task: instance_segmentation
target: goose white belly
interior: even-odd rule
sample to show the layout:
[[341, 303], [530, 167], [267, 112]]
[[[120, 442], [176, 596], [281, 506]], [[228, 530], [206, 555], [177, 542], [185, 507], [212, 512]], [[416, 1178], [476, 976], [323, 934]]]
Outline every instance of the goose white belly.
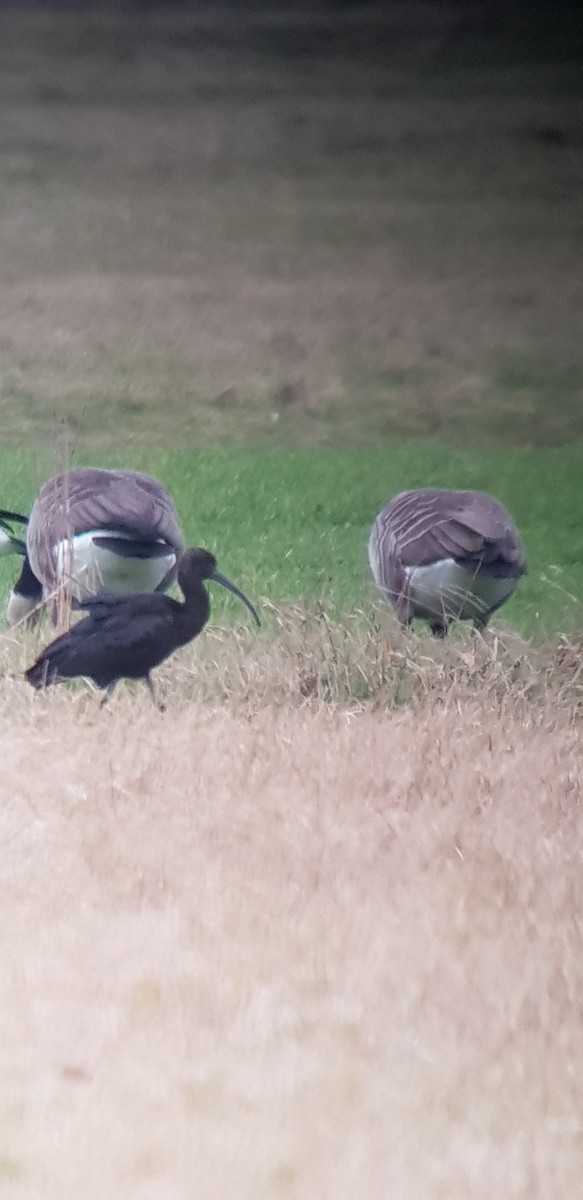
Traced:
[[409, 596], [416, 616], [426, 617], [443, 616], [460, 619], [479, 620], [502, 604], [513, 593], [517, 581], [512, 578], [500, 578], [465, 567], [453, 558], [448, 558], [426, 566], [410, 567], [405, 569], [409, 582]]
[[[120, 594], [132, 592], [150, 592], [156, 590], [176, 564], [177, 556], [174, 550], [168, 546], [168, 553], [153, 557], [134, 557], [118, 554], [105, 546], [95, 543], [96, 538], [132, 543], [133, 538], [118, 531], [101, 529], [87, 531], [58, 543], [55, 549], [55, 561], [59, 580], [70, 581], [72, 594], [78, 599], [91, 594], [107, 593]], [[161, 540], [158, 544], [161, 551], [165, 544]]]

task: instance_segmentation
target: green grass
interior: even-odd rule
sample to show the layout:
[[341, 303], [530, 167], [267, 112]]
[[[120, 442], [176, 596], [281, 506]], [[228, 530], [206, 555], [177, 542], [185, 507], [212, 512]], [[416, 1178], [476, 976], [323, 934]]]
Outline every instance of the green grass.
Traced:
[[[583, 460], [583, 364], [579, 317], [583, 159], [577, 9], [491, 14], [488, 4], [435, 5], [288, 6], [216, 4], [149, 12], [145, 21], [109, 7], [108, 13], [6, 10], [0, 47], [0, 88], [8, 116], [0, 131], [0, 418], [2, 434], [0, 505], [28, 508], [42, 480], [69, 461], [141, 466], [165, 480], [175, 496], [189, 542], [216, 547], [222, 567], [251, 592], [275, 602], [321, 601], [334, 618], [380, 603], [367, 571], [366, 540], [374, 515], [392, 494], [409, 486], [438, 484], [488, 489], [508, 505], [524, 537], [531, 571], [498, 619], [533, 637], [581, 626], [583, 539], [579, 497]], [[2, 562], [0, 588], [8, 590], [16, 564]], [[217, 595], [218, 614], [234, 609]]]
[[[428, 443], [410, 442], [379, 450], [330, 450], [304, 449], [181, 451], [151, 449], [74, 459], [107, 465], [129, 465], [150, 471], [169, 486], [177, 504], [188, 544], [203, 544], [216, 551], [222, 569], [256, 598], [266, 597], [275, 604], [321, 601], [333, 619], [360, 610], [369, 615], [379, 599], [369, 574], [366, 551], [367, 537], [375, 514], [393, 493], [412, 486], [450, 486], [492, 491], [509, 508], [524, 538], [530, 571], [496, 621], [536, 639], [559, 632], [572, 632], [583, 627], [583, 527], [580, 510], [583, 445], [548, 449], [495, 451], [449, 450]], [[40, 482], [59, 465], [25, 451], [0, 453], [1, 505], [27, 511]], [[16, 560], [6, 559], [0, 563], [0, 583], [5, 594], [15, 574]], [[214, 593], [214, 614], [242, 618], [230, 601]]]

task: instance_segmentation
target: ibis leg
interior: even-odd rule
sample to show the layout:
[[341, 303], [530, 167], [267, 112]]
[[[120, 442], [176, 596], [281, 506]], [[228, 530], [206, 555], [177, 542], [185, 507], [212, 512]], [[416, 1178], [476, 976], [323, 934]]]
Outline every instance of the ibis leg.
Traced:
[[152, 697], [154, 703], [159, 710], [159, 711], [164, 712], [165, 710], [165, 706], [162, 702], [158, 700], [150, 674], [148, 673], [145, 677], [145, 681], [148, 688]]

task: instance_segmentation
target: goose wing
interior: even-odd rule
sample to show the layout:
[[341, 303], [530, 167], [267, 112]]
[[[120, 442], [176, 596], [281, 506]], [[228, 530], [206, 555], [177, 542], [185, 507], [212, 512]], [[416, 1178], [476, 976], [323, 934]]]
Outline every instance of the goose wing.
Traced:
[[158, 481], [147, 475], [130, 471], [112, 471], [95, 468], [76, 468], [53, 477], [45, 483], [39, 492], [30, 516], [27, 540], [32, 565], [36, 575], [52, 586], [55, 582], [54, 547], [62, 540], [92, 529], [118, 530], [144, 541], [162, 540], [175, 550], [177, 557], [182, 553], [184, 542], [176, 509], [169, 493]]
[[404, 567], [430, 565], [445, 558], [454, 558], [461, 561], [489, 563], [507, 567], [512, 573], [521, 574], [526, 568], [526, 562], [518, 534], [510, 516], [500, 503], [486, 493], [449, 491], [436, 489], [422, 489], [401, 494], [392, 500], [380, 517], [390, 544], [390, 548]]

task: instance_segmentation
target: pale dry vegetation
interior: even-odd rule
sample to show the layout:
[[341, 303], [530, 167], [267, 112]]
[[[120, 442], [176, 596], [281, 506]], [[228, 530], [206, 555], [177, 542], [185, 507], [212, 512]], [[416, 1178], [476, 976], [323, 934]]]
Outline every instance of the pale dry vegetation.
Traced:
[[[336, 627], [323, 628], [321, 613], [278, 612], [279, 644], [216, 627], [161, 672], [169, 710], [158, 714], [144, 689], [125, 687], [104, 711], [84, 687], [35, 695], [18, 676], [34, 645], [6, 639], [0, 695], [2, 923], [0, 1121], [0, 1176], [3, 1196], [50, 1200], [245, 1198], [440, 1200], [576, 1200], [583, 1168], [582, 869], [580, 647], [563, 641], [540, 653], [495, 634], [429, 652], [429, 642], [383, 644], [411, 680], [406, 704], [377, 676], [382, 655], [363, 628], [343, 650]], [[358, 697], [356, 661], [370, 689], [368, 703]], [[283, 679], [271, 693], [264, 678], [276, 667]]]

